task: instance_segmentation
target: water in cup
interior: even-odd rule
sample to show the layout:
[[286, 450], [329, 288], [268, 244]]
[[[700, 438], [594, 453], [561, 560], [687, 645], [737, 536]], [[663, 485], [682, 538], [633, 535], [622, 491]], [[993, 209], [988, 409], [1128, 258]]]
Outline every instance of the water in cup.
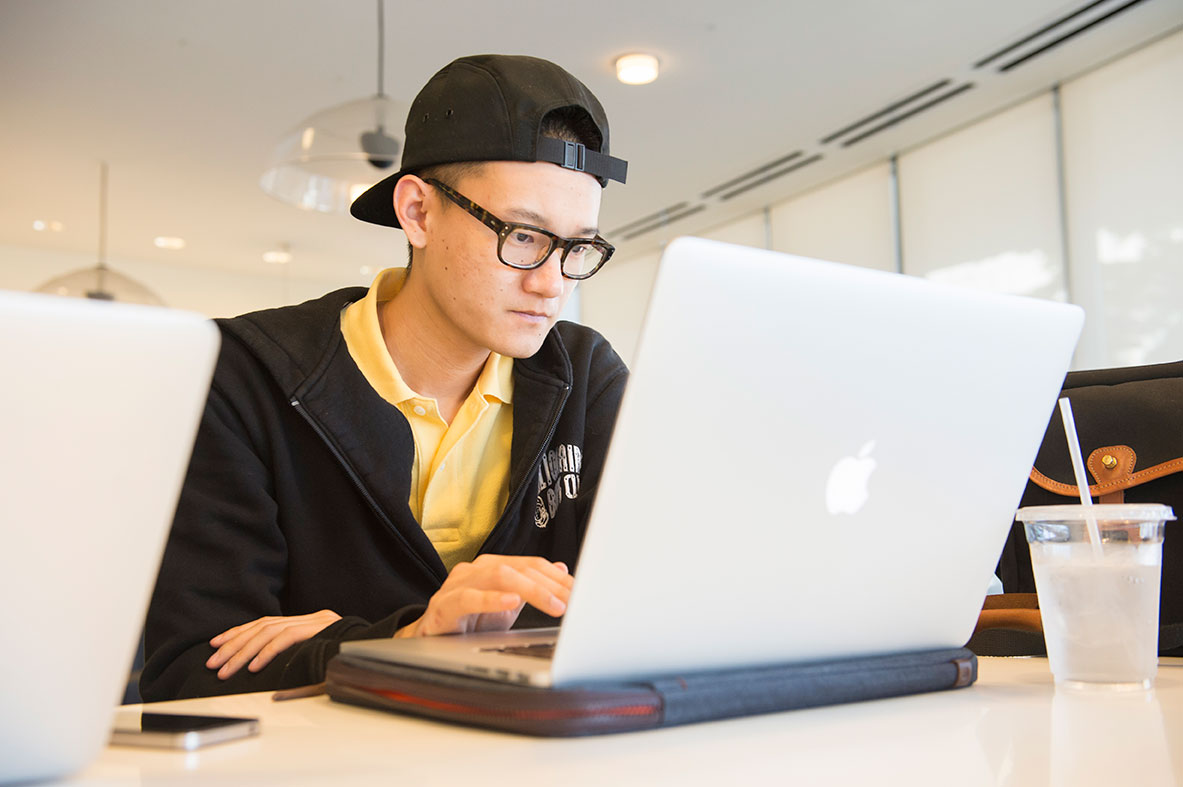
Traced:
[[[1030, 549], [1050, 668], [1058, 685], [1115, 689], [1142, 689], [1151, 687], [1157, 670], [1159, 595], [1164, 522], [1174, 518], [1170, 507], [1154, 504], [1128, 504], [1124, 505], [1068, 505], [1022, 508], [1015, 517], [1024, 523]], [[1094, 543], [1089, 534], [1094, 525], [1101, 544]]]
[[1049, 659], [1061, 665], [1061, 673], [1080, 683], [1136, 683], [1148, 687], [1156, 674], [1161, 544], [1143, 546], [1113, 545], [1095, 562], [1089, 544], [1059, 544], [1037, 543], [1031, 545], [1032, 564], [1039, 597]]

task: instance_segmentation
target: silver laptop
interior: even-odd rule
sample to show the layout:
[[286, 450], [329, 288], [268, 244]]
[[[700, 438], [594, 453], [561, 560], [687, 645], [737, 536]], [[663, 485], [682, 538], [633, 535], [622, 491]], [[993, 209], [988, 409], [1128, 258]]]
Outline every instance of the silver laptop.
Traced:
[[114, 710], [122, 696], [210, 380], [218, 341], [216, 327], [200, 316], [162, 309], [0, 291], [0, 571], [3, 618], [0, 637], [0, 782], [62, 776], [86, 765], [108, 740]]
[[751, 665], [795, 662], [962, 646], [969, 638], [1080, 332], [1084, 315], [1077, 306], [951, 288], [920, 279], [685, 237], [669, 244], [662, 259], [575, 576], [573, 593], [550, 659], [538, 658], [554, 631], [344, 642], [342, 653], [538, 685], [558, 685]]

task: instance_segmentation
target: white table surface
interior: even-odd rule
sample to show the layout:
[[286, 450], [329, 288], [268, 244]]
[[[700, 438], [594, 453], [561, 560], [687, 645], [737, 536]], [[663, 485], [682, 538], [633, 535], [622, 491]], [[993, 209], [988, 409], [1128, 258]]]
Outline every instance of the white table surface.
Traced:
[[981, 658], [978, 683], [967, 689], [626, 734], [573, 739], [538, 739], [457, 727], [333, 702], [323, 696], [279, 702], [262, 693], [154, 704], [146, 707], [163, 711], [259, 716], [263, 722], [261, 736], [187, 752], [108, 746], [93, 765], [68, 784], [155, 785], [171, 784], [334, 785], [405, 784], [553, 784], [562, 785], [799, 783], [810, 784], [1054, 785], [1169, 785], [1183, 783], [1183, 660], [1163, 660], [1154, 691], [1120, 695], [1055, 691], [1044, 658]]

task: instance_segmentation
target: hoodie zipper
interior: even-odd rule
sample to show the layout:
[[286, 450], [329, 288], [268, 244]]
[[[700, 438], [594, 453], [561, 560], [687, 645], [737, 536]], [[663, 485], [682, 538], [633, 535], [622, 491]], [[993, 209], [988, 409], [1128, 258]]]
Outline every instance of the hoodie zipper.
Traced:
[[293, 397], [290, 401], [291, 406], [300, 414], [331, 452], [376, 515], [403, 544], [407, 553], [411, 555], [431, 574], [439, 577], [437, 570], [425, 561], [393, 523], [372, 495], [349, 462], [330, 439], [323, 428], [297, 398]]

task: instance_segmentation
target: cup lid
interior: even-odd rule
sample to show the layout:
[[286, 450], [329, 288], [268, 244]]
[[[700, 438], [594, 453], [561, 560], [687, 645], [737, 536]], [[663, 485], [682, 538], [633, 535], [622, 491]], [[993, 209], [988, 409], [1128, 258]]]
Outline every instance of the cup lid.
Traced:
[[1017, 510], [1015, 518], [1020, 522], [1083, 521], [1087, 519], [1086, 511], [1091, 511], [1097, 520], [1152, 521], [1164, 521], [1176, 519], [1170, 506], [1150, 503], [1131, 503], [1127, 504], [1096, 504], [1087, 507], [1080, 504], [1025, 507]]

